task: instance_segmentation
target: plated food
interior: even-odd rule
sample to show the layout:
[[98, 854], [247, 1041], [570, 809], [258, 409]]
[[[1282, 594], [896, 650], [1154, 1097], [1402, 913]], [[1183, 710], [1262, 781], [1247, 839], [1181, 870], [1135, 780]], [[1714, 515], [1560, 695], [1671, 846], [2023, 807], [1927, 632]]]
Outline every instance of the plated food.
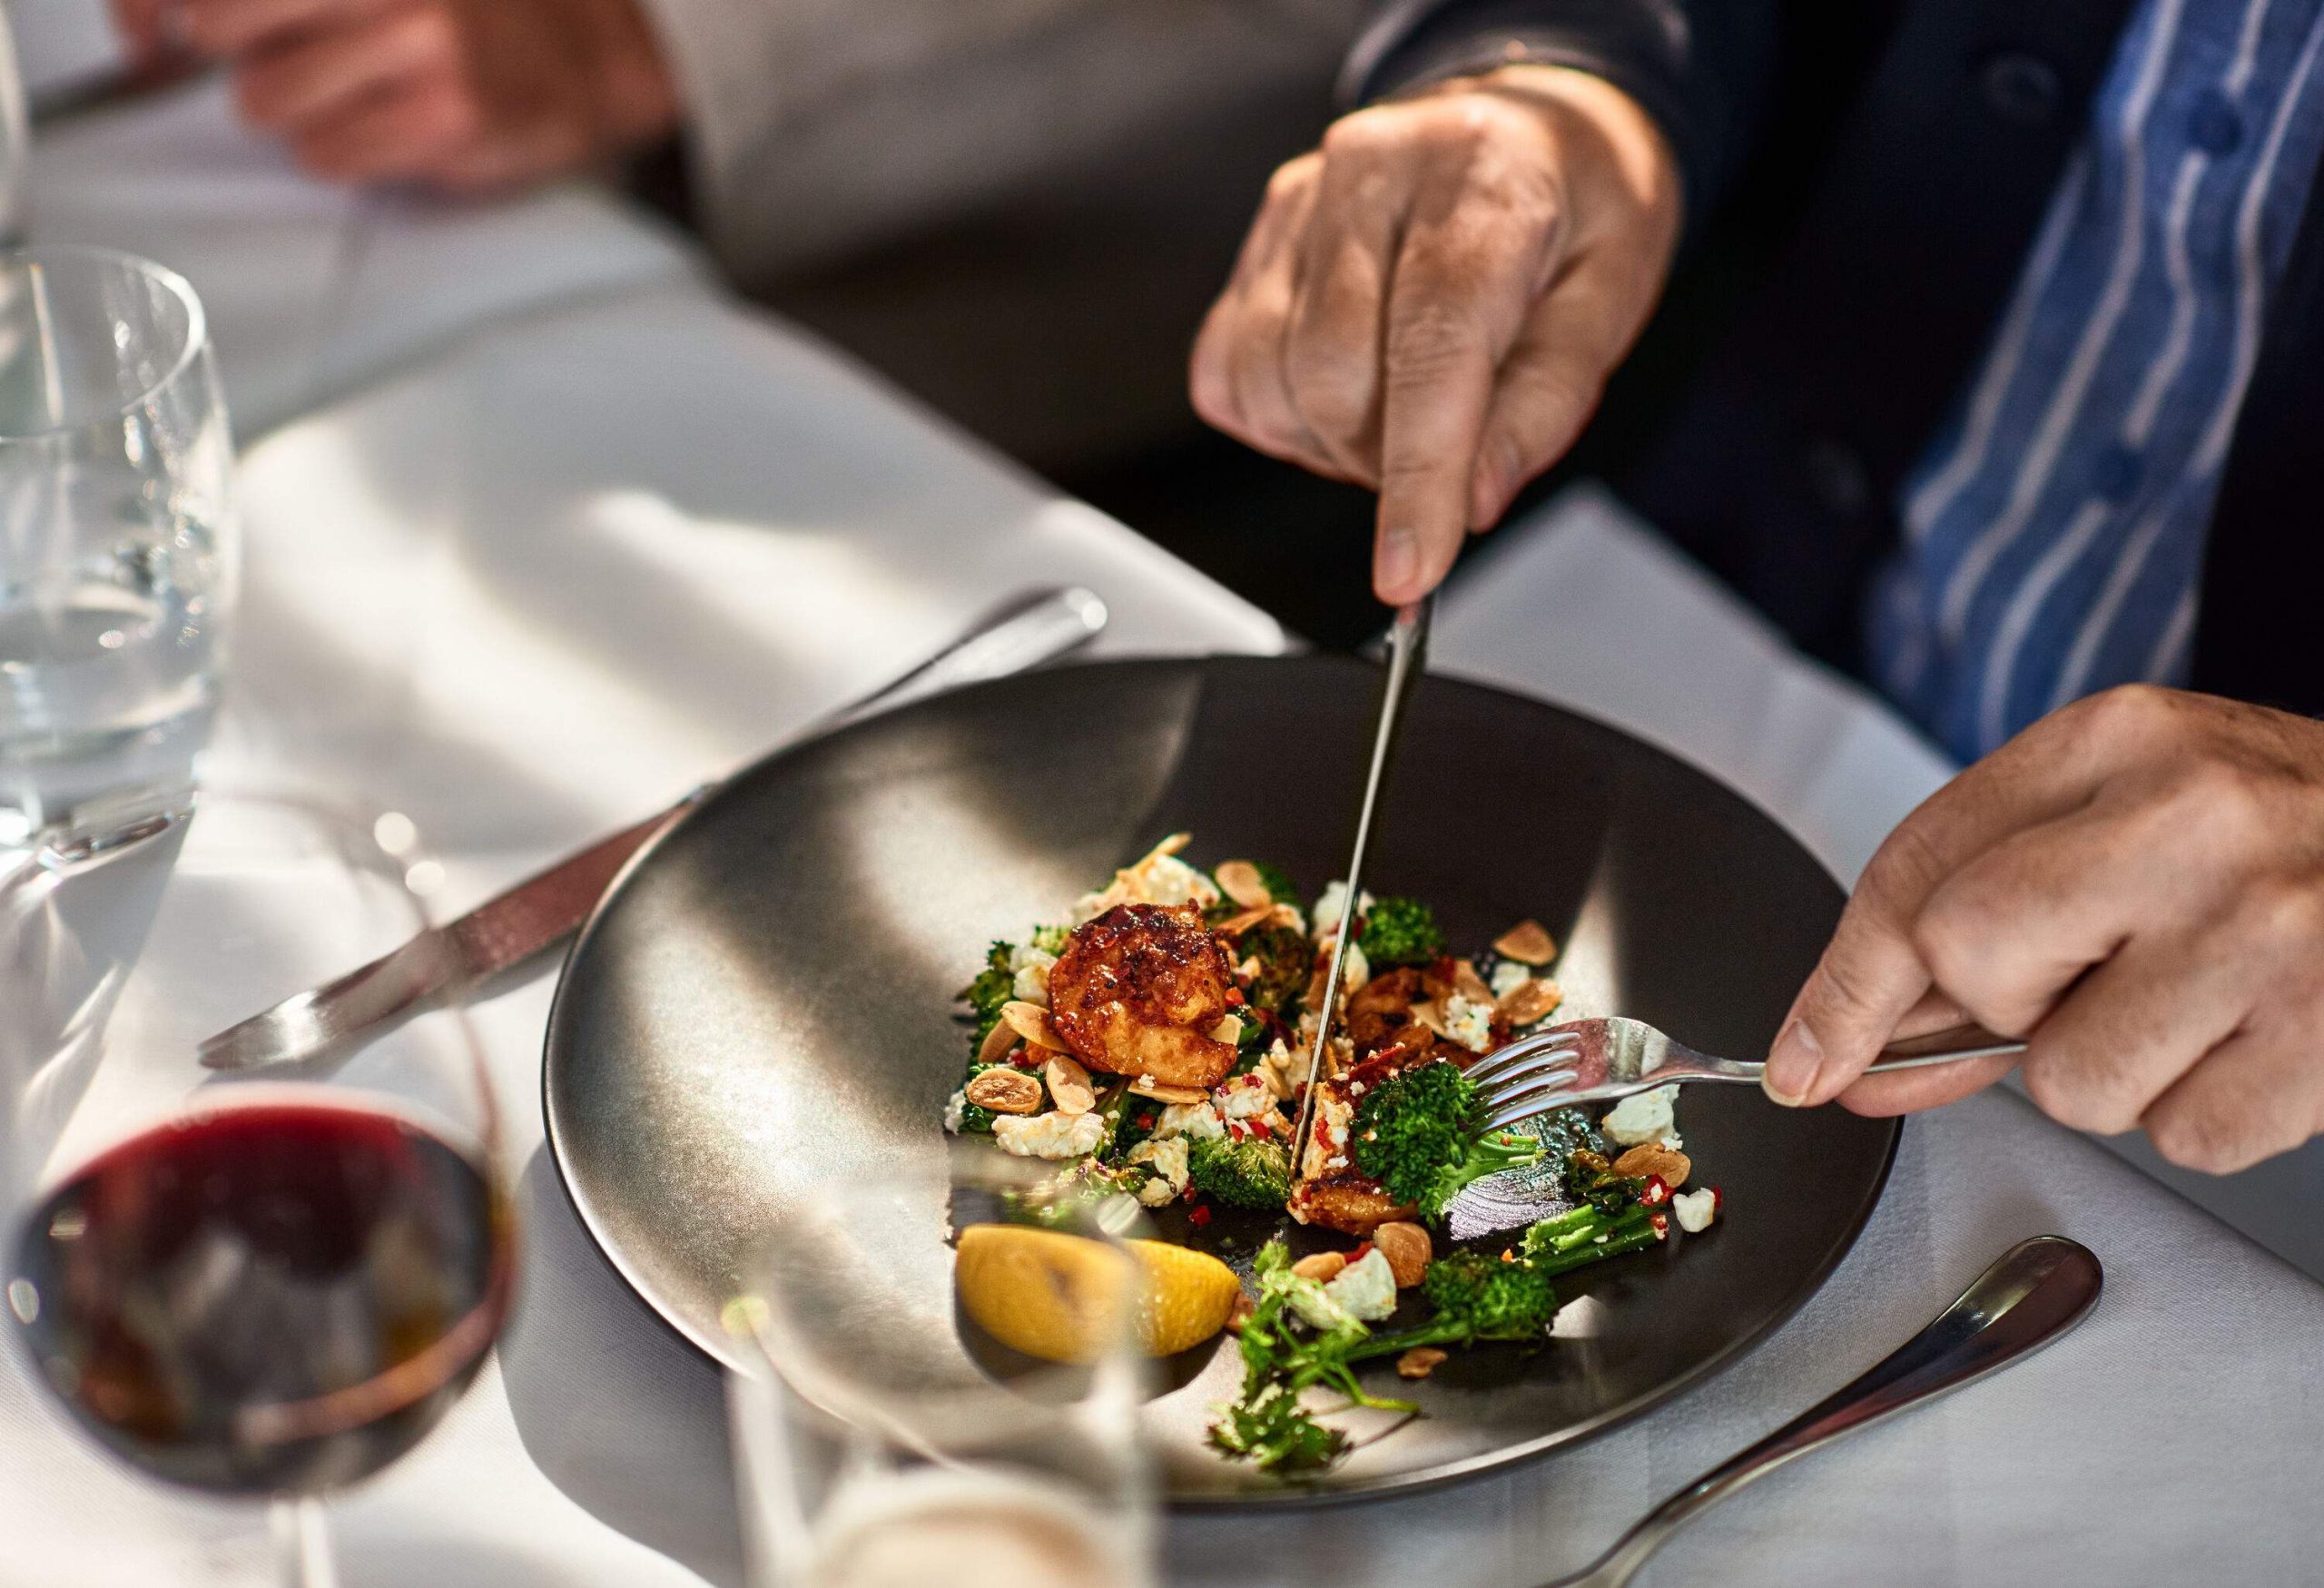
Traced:
[[[1205, 871], [1183, 858], [1192, 837], [1176, 833], [1076, 903], [1068, 918], [995, 944], [966, 989], [971, 1058], [944, 1115], [956, 1135], [989, 1135], [999, 1151], [1058, 1165], [1034, 1203], [1118, 1196], [1176, 1213], [1176, 1234], [1187, 1246], [1251, 1247], [1251, 1292], [1229, 1295], [1202, 1270], [1217, 1321], [1240, 1332], [1244, 1384], [1209, 1431], [1216, 1449], [1274, 1473], [1328, 1468], [1348, 1446], [1302, 1395], [1321, 1386], [1366, 1408], [1413, 1412], [1413, 1403], [1365, 1386], [1359, 1365], [1390, 1361], [1403, 1379], [1424, 1378], [1452, 1352], [1487, 1342], [1546, 1346], [1559, 1308], [1556, 1277], [1711, 1227], [1719, 1193], [1699, 1185], [1672, 1113], [1675, 1087], [1629, 1098], [1599, 1119], [1565, 1110], [1512, 1132], [1484, 1131], [1471, 1064], [1557, 1014], [1564, 996], [1551, 975], [1558, 947], [1537, 921], [1520, 921], [1475, 953], [1452, 952], [1427, 903], [1409, 898], [1359, 898], [1339, 1007], [1314, 1072], [1320, 1002], [1346, 891], [1334, 882], [1306, 910], [1291, 878], [1265, 862], [1226, 859]], [[1528, 1203], [1531, 1221], [1461, 1246], [1447, 1241], [1447, 1218], [1473, 1185], [1491, 1179]], [[1306, 1139], [1294, 1142], [1304, 1091], [1316, 1091]], [[1286, 1231], [1312, 1250], [1294, 1261]]]

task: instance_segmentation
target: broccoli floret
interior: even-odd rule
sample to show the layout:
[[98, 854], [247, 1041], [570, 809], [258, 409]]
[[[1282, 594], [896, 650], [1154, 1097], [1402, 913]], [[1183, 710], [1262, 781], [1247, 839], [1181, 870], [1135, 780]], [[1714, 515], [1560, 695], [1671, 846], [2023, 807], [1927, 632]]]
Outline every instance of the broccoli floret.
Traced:
[[1384, 898], [1376, 900], [1367, 913], [1357, 945], [1373, 966], [1430, 963], [1443, 954], [1444, 940], [1429, 906], [1409, 898]]
[[1435, 1060], [1383, 1082], [1362, 1100], [1352, 1129], [1356, 1164], [1401, 1202], [1416, 1206], [1427, 1218], [1439, 1218], [1467, 1186], [1484, 1176], [1536, 1163], [1542, 1155], [1538, 1143], [1506, 1132], [1480, 1136], [1475, 1129], [1482, 1109], [1479, 1090], [1450, 1062]]
[[1244, 935], [1236, 946], [1243, 958], [1257, 960], [1257, 974], [1245, 994], [1252, 1006], [1267, 1011], [1288, 1023], [1295, 1018], [1295, 1011], [1314, 972], [1315, 950], [1305, 934], [1290, 925], [1256, 928]]
[[1276, 1239], [1259, 1251], [1253, 1269], [1260, 1292], [1241, 1333], [1245, 1376], [1242, 1396], [1213, 1425], [1210, 1438], [1217, 1448], [1275, 1471], [1327, 1465], [1346, 1447], [1344, 1437], [1316, 1424], [1297, 1402], [1301, 1390], [1325, 1384], [1367, 1407], [1412, 1413], [1414, 1403], [1373, 1396], [1364, 1390], [1354, 1371], [1355, 1364], [1424, 1346], [1463, 1345], [1481, 1340], [1535, 1340], [1546, 1336], [1558, 1307], [1554, 1287], [1539, 1265], [1456, 1251], [1431, 1266], [1423, 1291], [1437, 1310], [1428, 1323], [1409, 1331], [1377, 1336], [1351, 1317], [1308, 1335], [1295, 1327], [1303, 1300], [1316, 1311], [1322, 1287], [1290, 1273], [1287, 1248]]
[[973, 1026], [970, 1041], [971, 1050], [978, 1049], [1000, 1020], [1000, 1010], [1014, 996], [1014, 973], [1009, 967], [1014, 945], [997, 940], [990, 949], [985, 968], [955, 997], [970, 1005]]
[[1431, 1264], [1423, 1281], [1423, 1291], [1437, 1313], [1421, 1331], [1441, 1336], [1433, 1342], [1536, 1339], [1548, 1332], [1559, 1306], [1548, 1276], [1533, 1262], [1489, 1257], [1474, 1251], [1456, 1251]]
[[1261, 1471], [1292, 1474], [1325, 1469], [1336, 1462], [1347, 1446], [1346, 1435], [1320, 1423], [1302, 1406], [1298, 1395], [1278, 1381], [1269, 1381], [1251, 1401], [1228, 1405], [1209, 1428], [1208, 1438], [1213, 1446], [1233, 1457], [1250, 1461]]
[[1289, 1196], [1291, 1167], [1288, 1150], [1272, 1139], [1256, 1137], [1239, 1141], [1222, 1137], [1195, 1140], [1190, 1146], [1188, 1165], [1191, 1182], [1198, 1189], [1232, 1207], [1281, 1212]]

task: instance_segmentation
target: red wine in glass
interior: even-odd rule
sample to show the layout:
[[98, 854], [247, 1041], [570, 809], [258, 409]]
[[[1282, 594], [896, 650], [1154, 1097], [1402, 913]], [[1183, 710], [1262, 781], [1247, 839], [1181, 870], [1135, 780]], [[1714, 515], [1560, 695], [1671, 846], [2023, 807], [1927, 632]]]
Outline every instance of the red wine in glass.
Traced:
[[122, 1142], [71, 1176], [38, 1206], [23, 1232], [6, 1295], [40, 1376], [99, 1441], [156, 1477], [212, 1492], [268, 1496], [321, 1494], [366, 1477], [408, 1452], [453, 1405], [496, 1337], [509, 1292], [509, 1219], [487, 1176], [465, 1154], [408, 1118], [327, 1095], [287, 1100], [279, 1093], [176, 1119]]

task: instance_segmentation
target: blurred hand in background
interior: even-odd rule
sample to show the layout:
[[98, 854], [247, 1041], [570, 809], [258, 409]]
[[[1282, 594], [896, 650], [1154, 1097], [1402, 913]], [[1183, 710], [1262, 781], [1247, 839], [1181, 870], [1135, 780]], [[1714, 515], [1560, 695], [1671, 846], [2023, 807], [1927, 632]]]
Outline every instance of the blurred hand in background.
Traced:
[[636, 0], [112, 0], [132, 56], [148, 62], [179, 52], [229, 67], [241, 113], [251, 124], [282, 136], [299, 163], [320, 177], [347, 182], [408, 181], [460, 192], [503, 190], [580, 169], [651, 143], [675, 129], [680, 111], [672, 78]]
[[1277, 170], [1231, 279], [1199, 334], [1191, 364], [1192, 400], [1205, 419], [1265, 452], [1381, 492], [1374, 561], [1374, 593], [1393, 606], [1419, 598], [1445, 577], [1467, 533], [1491, 528], [1517, 492], [1571, 447], [1659, 299], [1680, 226], [1680, 194], [1673, 154], [1644, 109], [1608, 82], [1579, 72], [1528, 64], [1452, 82], [1344, 116], [1313, 152]]

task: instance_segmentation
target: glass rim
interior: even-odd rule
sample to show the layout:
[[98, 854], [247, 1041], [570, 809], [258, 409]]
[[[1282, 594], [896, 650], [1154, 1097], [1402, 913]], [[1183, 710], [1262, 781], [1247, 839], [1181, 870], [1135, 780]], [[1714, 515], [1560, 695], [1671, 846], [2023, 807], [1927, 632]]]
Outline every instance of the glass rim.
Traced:
[[[114, 419], [148, 405], [183, 377], [208, 348], [206, 312], [201, 299], [183, 274], [154, 261], [123, 250], [90, 244], [33, 244], [0, 252], [0, 270], [65, 261], [123, 267], [149, 278], [176, 298], [189, 315], [184, 343], [166, 371], [133, 397], [119, 400], [112, 413]], [[112, 420], [86, 419], [18, 431], [0, 429], [0, 446], [34, 442], [86, 430]]]

